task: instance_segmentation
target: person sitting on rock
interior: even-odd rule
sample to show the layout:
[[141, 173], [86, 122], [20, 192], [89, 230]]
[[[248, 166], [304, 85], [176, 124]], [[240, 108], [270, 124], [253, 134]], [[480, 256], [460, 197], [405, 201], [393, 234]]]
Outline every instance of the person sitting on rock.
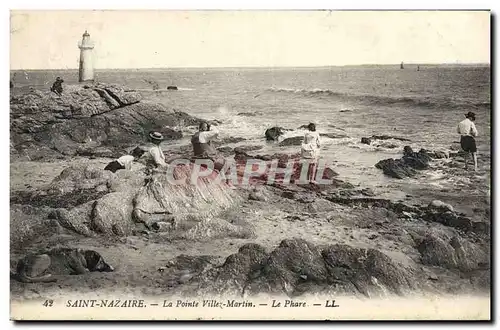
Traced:
[[149, 132], [149, 138], [153, 145], [148, 152], [148, 158], [146, 164], [149, 169], [159, 168], [168, 166], [165, 160], [165, 156], [162, 149], [161, 149], [160, 145], [164, 139], [163, 135], [158, 132]]
[[63, 91], [62, 83], [65, 81], [62, 78], [58, 77], [57, 77], [55, 82], [53, 84], [50, 90], [55, 93], [59, 95], [61, 95]]
[[193, 147], [194, 159], [209, 159], [213, 161], [215, 169], [218, 170], [222, 169], [225, 162], [224, 158], [220, 156], [219, 152], [215, 148], [211, 143], [212, 139], [220, 134], [216, 129], [212, 129], [208, 122], [201, 122], [199, 125], [199, 131], [192, 136], [191, 141]]
[[474, 163], [474, 171], [477, 171], [477, 151], [476, 142], [474, 138], [478, 136], [478, 132], [474, 123], [475, 119], [475, 113], [469, 111], [465, 116], [466, 118], [458, 124], [457, 132], [461, 137], [460, 142], [462, 150], [465, 152], [464, 158], [465, 164], [465, 169], [468, 170], [468, 154], [471, 152]]
[[319, 157], [320, 147], [321, 145], [319, 133], [316, 130], [316, 125], [313, 123], [311, 123], [307, 126], [308, 130], [304, 136], [304, 140], [301, 146], [301, 156], [303, 159], [307, 159], [309, 164], [308, 179], [312, 183], [315, 179], [315, 164]]
[[145, 151], [137, 148], [133, 150], [133, 151], [130, 155], [126, 155], [122, 156], [115, 160], [109, 163], [104, 169], [104, 170], [108, 170], [114, 173], [119, 170], [122, 169], [131, 170], [132, 164], [135, 161], [139, 160], [145, 152]]

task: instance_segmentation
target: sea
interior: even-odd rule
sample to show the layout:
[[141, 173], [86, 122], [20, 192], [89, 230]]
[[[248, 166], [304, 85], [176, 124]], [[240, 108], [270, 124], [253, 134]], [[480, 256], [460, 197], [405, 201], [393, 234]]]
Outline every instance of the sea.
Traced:
[[[490, 182], [491, 127], [491, 69], [488, 65], [407, 65], [402, 70], [398, 64], [307, 68], [217, 68], [96, 70], [96, 81], [125, 85], [129, 89], [138, 90], [148, 99], [208, 120], [217, 120], [221, 122], [218, 128], [221, 138], [241, 138], [245, 140], [228, 146], [251, 145], [264, 146], [256, 153], [297, 152], [301, 146], [283, 147], [265, 141], [264, 133], [267, 128], [278, 126], [290, 129], [281, 139], [305, 134], [299, 127], [314, 121], [320, 133], [332, 133], [334, 138], [322, 137], [321, 157], [330, 163], [341, 178], [355, 185], [371, 188], [382, 196], [398, 199], [423, 186], [430, 191], [443, 191], [477, 181]], [[416, 151], [422, 148], [449, 152], [458, 148], [457, 124], [469, 110], [476, 113], [478, 156], [481, 160], [480, 167], [475, 179], [451, 177], [441, 169], [430, 170], [413, 179], [401, 180], [388, 177], [374, 166], [381, 159], [402, 157], [402, 147], [409, 145]], [[62, 77], [66, 84], [77, 84], [77, 70], [18, 71], [11, 71], [11, 78], [16, 86], [12, 92], [21, 92], [32, 88], [48, 90], [57, 76]], [[374, 135], [388, 135], [410, 140], [405, 142], [397, 139], [375, 142], [370, 145], [361, 143], [361, 138]], [[162, 147], [168, 155], [168, 149], [189, 143], [189, 135], [192, 131], [186, 130], [186, 137], [178, 141], [166, 141]], [[168, 90], [167, 86], [177, 86], [179, 90]]]

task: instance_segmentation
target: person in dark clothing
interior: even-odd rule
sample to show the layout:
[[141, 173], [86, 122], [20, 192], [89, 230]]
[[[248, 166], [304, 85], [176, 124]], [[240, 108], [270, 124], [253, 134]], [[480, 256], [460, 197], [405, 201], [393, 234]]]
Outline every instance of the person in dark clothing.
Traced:
[[53, 84], [51, 88], [51, 91], [59, 95], [61, 95], [63, 91], [62, 83], [65, 81], [62, 78], [58, 77], [57, 77], [55, 82]]
[[212, 129], [209, 123], [205, 122], [201, 122], [199, 125], [199, 131], [192, 136], [191, 141], [193, 147], [193, 151], [194, 155], [193, 160], [198, 159], [211, 159], [214, 163], [214, 169], [220, 171], [223, 167], [225, 163], [224, 159], [217, 150], [212, 144], [212, 140], [219, 134], [218, 130]]
[[469, 112], [465, 115], [465, 119], [460, 122], [457, 127], [457, 133], [461, 136], [460, 141], [461, 147], [464, 152], [465, 169], [468, 170], [468, 153], [472, 154], [474, 165], [474, 171], [478, 171], [477, 158], [477, 148], [475, 139], [478, 135], [478, 132], [474, 122], [476, 118], [474, 112]]

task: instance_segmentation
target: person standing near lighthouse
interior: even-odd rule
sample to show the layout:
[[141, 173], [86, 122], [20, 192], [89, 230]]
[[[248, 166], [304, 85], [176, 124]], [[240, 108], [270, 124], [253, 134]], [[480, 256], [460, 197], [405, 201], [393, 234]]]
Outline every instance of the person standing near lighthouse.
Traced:
[[86, 30], [79, 46], [80, 50], [79, 78], [79, 82], [94, 81], [94, 72], [92, 60], [92, 51], [95, 46], [91, 43], [89, 34]]

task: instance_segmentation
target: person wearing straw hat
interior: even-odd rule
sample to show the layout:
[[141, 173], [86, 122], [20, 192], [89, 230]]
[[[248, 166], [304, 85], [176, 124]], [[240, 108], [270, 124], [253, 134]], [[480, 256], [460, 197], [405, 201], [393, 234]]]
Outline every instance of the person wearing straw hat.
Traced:
[[471, 152], [474, 163], [474, 171], [477, 171], [477, 148], [475, 138], [478, 134], [476, 127], [474, 123], [475, 119], [475, 113], [469, 111], [465, 116], [466, 118], [459, 123], [457, 129], [457, 133], [461, 135], [460, 143], [462, 148], [465, 153], [464, 157], [465, 163], [465, 169], [468, 170], [468, 154]]
[[149, 133], [149, 138], [153, 145], [149, 150], [148, 154], [149, 154], [148, 164], [147, 162], [148, 167], [153, 168], [163, 167], [167, 165], [165, 160], [165, 156], [160, 146], [161, 142], [165, 139], [161, 133], [153, 131]]

